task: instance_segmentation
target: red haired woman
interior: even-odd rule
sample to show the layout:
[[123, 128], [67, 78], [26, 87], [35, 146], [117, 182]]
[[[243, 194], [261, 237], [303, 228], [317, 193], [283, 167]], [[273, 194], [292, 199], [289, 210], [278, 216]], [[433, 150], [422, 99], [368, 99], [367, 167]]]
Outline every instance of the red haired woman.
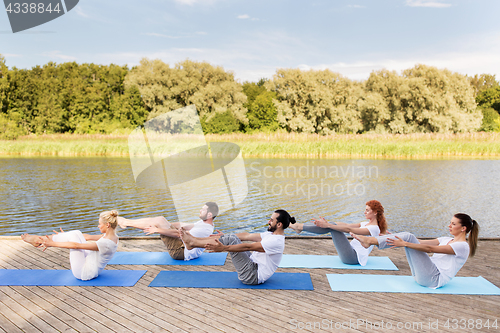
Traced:
[[365, 216], [368, 221], [355, 224], [351, 224], [340, 222], [329, 222], [321, 216], [319, 219], [313, 219], [313, 222], [309, 222], [302, 224], [289, 225], [298, 233], [305, 231], [318, 234], [331, 233], [332, 239], [341, 260], [344, 264], [348, 264], [365, 266], [367, 262], [368, 256], [374, 246], [366, 248], [356, 239], [349, 241], [344, 233], [350, 233], [375, 237], [386, 233], [387, 229], [387, 223], [384, 214], [384, 209], [380, 202], [376, 200], [371, 200], [366, 203]]

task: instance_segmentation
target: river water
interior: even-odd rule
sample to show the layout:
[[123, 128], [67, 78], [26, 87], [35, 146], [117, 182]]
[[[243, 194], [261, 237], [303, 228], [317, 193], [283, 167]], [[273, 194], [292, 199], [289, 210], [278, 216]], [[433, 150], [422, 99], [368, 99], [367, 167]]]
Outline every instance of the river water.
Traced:
[[[246, 198], [234, 208], [219, 215], [215, 221], [216, 227], [224, 232], [264, 231], [269, 217], [274, 209], [285, 208], [301, 223], [323, 215], [327, 220], [354, 223], [363, 221], [365, 202], [375, 198], [384, 205], [390, 232], [409, 231], [420, 237], [434, 237], [448, 235], [447, 224], [454, 213], [465, 212], [478, 221], [481, 227], [480, 237], [500, 237], [500, 205], [494, 200], [500, 197], [500, 160], [403, 160], [246, 158], [245, 162], [248, 190]], [[46, 234], [61, 226], [64, 230], [78, 229], [90, 233], [96, 233], [99, 212], [116, 208], [123, 217], [134, 218], [162, 215], [172, 222], [177, 221], [176, 209], [168, 190], [144, 189], [135, 184], [129, 158], [81, 157], [2, 157], [0, 161], [0, 235], [18, 235], [24, 232]], [[141, 231], [128, 228], [119, 232], [121, 236], [142, 236]], [[198, 216], [200, 203], [192, 211], [194, 222]], [[285, 234], [293, 235], [291, 230]]]

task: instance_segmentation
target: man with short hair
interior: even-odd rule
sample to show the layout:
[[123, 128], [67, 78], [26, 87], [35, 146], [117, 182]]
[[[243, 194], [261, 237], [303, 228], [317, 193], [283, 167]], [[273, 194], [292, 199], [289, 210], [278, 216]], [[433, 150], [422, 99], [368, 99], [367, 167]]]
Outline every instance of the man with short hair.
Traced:
[[213, 219], [217, 216], [219, 209], [215, 202], [208, 202], [201, 208], [199, 216], [201, 220], [195, 223], [185, 223], [179, 222], [171, 223], [162, 216], [150, 218], [132, 219], [126, 219], [122, 217], [118, 217], [118, 223], [121, 228], [132, 227], [141, 229], [148, 235], [156, 233], [160, 234], [160, 238], [164, 243], [171, 257], [176, 260], [191, 260], [199, 257], [204, 250], [199, 248], [193, 249], [187, 249], [180, 237], [180, 228], [187, 230], [195, 237], [209, 237], [214, 231]]
[[[238, 279], [245, 284], [254, 285], [263, 283], [273, 275], [280, 263], [284, 249], [285, 243], [284, 229], [288, 227], [290, 223], [296, 223], [295, 218], [291, 217], [286, 210], [275, 210], [268, 223], [269, 226], [267, 231], [262, 233], [256, 233], [220, 234], [204, 238], [198, 238], [193, 235], [184, 228], [181, 228], [181, 236], [187, 249], [201, 248], [209, 250], [211, 252], [229, 252], [238, 274]], [[242, 241], [250, 241], [253, 243], [242, 243]]]

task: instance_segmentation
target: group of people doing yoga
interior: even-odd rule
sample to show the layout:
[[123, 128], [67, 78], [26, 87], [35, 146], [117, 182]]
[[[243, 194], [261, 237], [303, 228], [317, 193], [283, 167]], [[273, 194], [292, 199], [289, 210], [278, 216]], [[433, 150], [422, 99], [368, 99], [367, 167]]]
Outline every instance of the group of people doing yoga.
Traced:
[[[119, 216], [117, 211], [104, 212], [100, 214], [98, 227], [102, 235], [86, 235], [79, 231], [63, 232], [45, 236], [22, 234], [22, 239], [36, 247], [46, 248], [51, 247], [69, 248], [71, 270], [77, 279], [87, 280], [97, 277], [115, 253], [118, 245], [118, 237], [115, 231], [118, 224], [121, 228], [133, 227], [143, 230], [147, 235], [158, 233], [172, 258], [178, 260], [191, 260], [199, 257], [204, 250], [211, 252], [229, 252], [241, 283], [253, 285], [263, 283], [273, 275], [280, 263], [284, 251], [285, 241], [284, 230], [290, 227], [298, 233], [305, 231], [317, 234], [330, 233], [335, 247], [343, 264], [366, 266], [370, 252], [375, 245], [380, 249], [399, 247], [404, 247], [412, 275], [418, 284], [431, 288], [437, 288], [443, 286], [453, 278], [465, 263], [468, 257], [475, 254], [480, 226], [468, 214], [458, 213], [452, 217], [448, 227], [452, 237], [441, 237], [429, 240], [419, 240], [413, 234], [405, 232], [393, 234], [388, 233], [383, 205], [375, 200], [371, 200], [366, 203], [364, 215], [368, 221], [355, 224], [328, 222], [323, 216], [306, 223], [298, 223], [287, 211], [280, 209], [273, 212], [268, 222], [268, 230], [261, 233], [248, 233], [224, 234], [218, 231], [215, 235], [213, 222], [219, 211], [216, 202], [208, 202], [201, 208], [198, 223], [171, 223], [161, 216], [151, 218], [127, 219]], [[352, 236], [353, 240], [349, 242], [346, 232]], [[427, 253], [435, 253], [430, 258]]]

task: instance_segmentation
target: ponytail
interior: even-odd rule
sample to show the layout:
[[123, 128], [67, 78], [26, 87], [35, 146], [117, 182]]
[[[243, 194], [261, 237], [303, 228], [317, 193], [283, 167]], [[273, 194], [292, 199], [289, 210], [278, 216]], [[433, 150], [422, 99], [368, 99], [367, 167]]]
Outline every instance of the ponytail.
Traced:
[[276, 221], [282, 223], [283, 227], [283, 229], [285, 229], [291, 224], [289, 223], [294, 224], [296, 223], [296, 219], [295, 218], [290, 216], [290, 215], [287, 211], [280, 209], [279, 209], [274, 212], [279, 214]]
[[468, 239], [468, 241], [470, 249], [470, 255], [472, 258], [475, 254], [477, 246], [478, 241], [479, 227], [478, 223], [474, 220], [472, 220], [472, 225], [470, 233]]
[[453, 216], [459, 220], [461, 225], [466, 227], [466, 233], [469, 233], [467, 240], [470, 248], [470, 257], [474, 257], [477, 247], [479, 231], [479, 224], [468, 215], [463, 213], [458, 213]]

